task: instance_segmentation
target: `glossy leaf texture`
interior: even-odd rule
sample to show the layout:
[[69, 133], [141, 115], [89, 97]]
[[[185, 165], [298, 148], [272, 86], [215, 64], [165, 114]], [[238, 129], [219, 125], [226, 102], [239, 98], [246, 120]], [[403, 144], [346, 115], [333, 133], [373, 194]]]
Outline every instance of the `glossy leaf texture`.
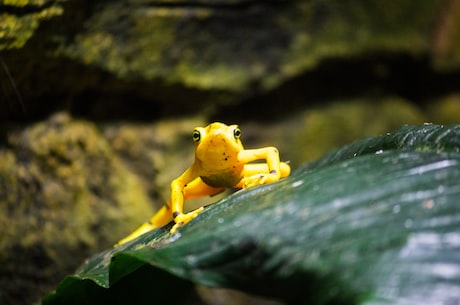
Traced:
[[184, 298], [192, 297], [192, 283], [218, 287], [229, 287], [252, 293], [280, 299], [289, 304], [460, 304], [460, 125], [425, 125], [421, 126], [407, 126], [384, 136], [367, 138], [332, 152], [315, 162], [306, 165], [294, 171], [291, 176], [276, 183], [239, 191], [207, 208], [194, 220], [173, 235], [168, 234], [169, 226], [148, 233], [133, 241], [118, 248], [110, 249], [91, 258], [74, 274], [64, 279], [54, 292], [43, 299], [41, 304], [120, 304], [124, 303], [137, 304], [180, 304]]

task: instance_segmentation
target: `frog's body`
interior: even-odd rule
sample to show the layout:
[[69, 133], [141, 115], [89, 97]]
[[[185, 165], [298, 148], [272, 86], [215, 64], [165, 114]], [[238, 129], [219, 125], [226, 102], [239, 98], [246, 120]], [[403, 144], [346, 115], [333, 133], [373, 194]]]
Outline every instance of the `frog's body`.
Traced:
[[[171, 230], [171, 234], [195, 217], [202, 211], [203, 207], [188, 213], [183, 213], [184, 200], [200, 197], [214, 195], [221, 192], [227, 188], [245, 188], [277, 181], [281, 178], [289, 175], [290, 169], [288, 163], [280, 162], [278, 150], [274, 147], [269, 147], [245, 150], [240, 140], [240, 130], [236, 124], [228, 126], [222, 123], [214, 122], [205, 127], [196, 127], [193, 133], [193, 139], [196, 143], [195, 152], [195, 162], [185, 172], [171, 183], [171, 196], [169, 202], [165, 205], [153, 216], [149, 222], [145, 223], [130, 235], [119, 241], [117, 245], [127, 242], [155, 228], [161, 227], [172, 220], [176, 223]], [[265, 159], [266, 163], [249, 164], [251, 161]]]

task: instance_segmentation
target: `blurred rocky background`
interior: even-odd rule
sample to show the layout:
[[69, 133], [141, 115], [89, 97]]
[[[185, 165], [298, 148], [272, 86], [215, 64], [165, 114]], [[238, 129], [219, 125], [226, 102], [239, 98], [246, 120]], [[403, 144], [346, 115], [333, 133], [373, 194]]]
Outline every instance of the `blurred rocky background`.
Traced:
[[[71, 273], [87, 256], [110, 246], [150, 216], [168, 197], [168, 183], [193, 161], [193, 145], [189, 137], [193, 128], [217, 120], [241, 125], [246, 147], [274, 145], [280, 149], [282, 158], [290, 161], [293, 167], [318, 157], [328, 150], [365, 136], [383, 134], [405, 124], [460, 122], [460, 0], [335, 1], [329, 0], [130, 0], [98, 1], [76, 0], [0, 0], [0, 304], [31, 304], [52, 289], [65, 275]], [[197, 289], [203, 304], [232, 304], [232, 293]], [[273, 304], [269, 301], [246, 298], [238, 294], [238, 304]]]

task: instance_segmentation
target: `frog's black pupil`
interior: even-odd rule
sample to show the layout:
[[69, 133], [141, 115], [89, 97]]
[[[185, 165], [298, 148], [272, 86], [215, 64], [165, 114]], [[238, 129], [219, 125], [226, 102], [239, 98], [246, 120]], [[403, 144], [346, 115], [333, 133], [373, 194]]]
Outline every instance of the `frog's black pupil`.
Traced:
[[200, 139], [200, 132], [198, 131], [194, 131], [193, 136], [192, 136], [194, 141], [199, 141]]
[[241, 134], [241, 132], [239, 128], [238, 128], [234, 130], [234, 136], [235, 138], [239, 138]]

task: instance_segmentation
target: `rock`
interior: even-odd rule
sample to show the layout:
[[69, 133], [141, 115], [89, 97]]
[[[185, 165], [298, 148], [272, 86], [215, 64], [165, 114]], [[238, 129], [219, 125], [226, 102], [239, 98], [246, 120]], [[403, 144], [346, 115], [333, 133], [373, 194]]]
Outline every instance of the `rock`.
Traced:
[[[72, 0], [65, 3], [63, 16], [42, 22], [40, 28], [21, 50], [9, 50], [2, 55], [5, 66], [0, 71], [4, 86], [6, 108], [12, 108], [17, 95], [21, 95], [32, 118], [42, 118], [59, 109], [63, 100], [70, 104], [71, 113], [100, 119], [132, 117], [146, 119], [175, 115], [213, 114], [224, 106], [234, 106], [249, 101], [248, 114], [265, 116], [252, 103], [254, 97], [275, 92], [276, 103], [284, 102], [283, 112], [296, 105], [329, 98], [331, 92], [358, 94], [372, 90], [390, 90], [392, 94], [442, 94], [458, 85], [455, 72], [459, 69], [458, 35], [460, 6], [454, 1], [427, 0], [419, 3], [408, 0], [391, 2], [379, 0], [338, 3], [331, 1], [253, 1], [237, 0], [185, 2], [181, 1], [123, 0], [95, 3]], [[14, 19], [33, 17], [29, 12], [43, 8], [52, 9], [61, 2], [47, 2], [41, 6], [28, 6], [12, 9], [13, 5], [2, 5]], [[0, 20], [0, 26], [22, 45], [27, 38], [8, 18]], [[299, 80], [294, 88], [288, 87], [279, 92], [275, 90], [295, 79]], [[18, 119], [10, 112], [0, 118]]]

